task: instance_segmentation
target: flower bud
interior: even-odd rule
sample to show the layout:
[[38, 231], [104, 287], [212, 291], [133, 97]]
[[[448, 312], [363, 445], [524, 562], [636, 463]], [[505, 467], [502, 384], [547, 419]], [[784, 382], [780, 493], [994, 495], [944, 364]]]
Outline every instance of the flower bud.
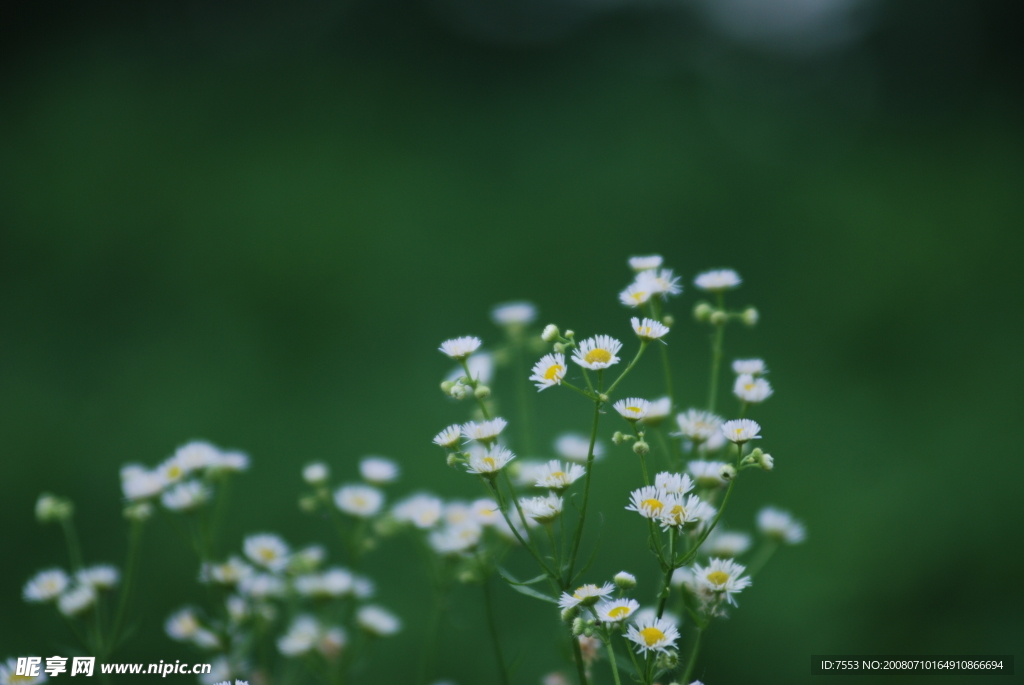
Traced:
[[300, 510], [306, 513], [311, 513], [315, 512], [319, 505], [319, 501], [317, 497], [311, 495], [307, 495], [300, 498], [298, 503]]
[[441, 383], [440, 386], [441, 390], [446, 394], [450, 395], [451, 391], [456, 382], [447, 380]]
[[766, 471], [771, 471], [774, 466], [774, 461], [773, 457], [769, 454], [765, 453], [760, 456], [759, 463], [762, 469]]
[[148, 502], [138, 502], [126, 506], [123, 512], [124, 517], [130, 521], [142, 522], [150, 518], [153, 513], [153, 506]]
[[453, 467], [457, 465], [460, 460], [456, 453], [449, 453], [446, 461], [448, 466]]
[[650, 449], [648, 443], [641, 439], [639, 439], [633, 446], [633, 451], [638, 455], [643, 456], [649, 453]]
[[474, 396], [478, 399], [484, 399], [490, 396], [491, 392], [490, 388], [488, 386], [480, 385], [474, 390]]
[[556, 353], [564, 353], [565, 349], [565, 345], [562, 343], [558, 342], [554, 344], [553, 348]]
[[572, 635], [577, 636], [583, 634], [586, 629], [586, 621], [580, 617], [576, 617], [573, 621], [572, 626]]
[[464, 399], [467, 393], [466, 387], [460, 383], [454, 385], [451, 389], [450, 395], [454, 398], [460, 400]]
[[606, 394], [601, 393], [603, 394], [599, 394], [598, 398], [602, 403], [610, 401], [609, 400], [609, 396]]
[[728, 315], [725, 311], [717, 310], [712, 312], [709, 318], [710, 322], [714, 325], [718, 326], [723, 325], [728, 321]]
[[713, 310], [712, 306], [706, 302], [701, 302], [696, 305], [693, 311], [694, 318], [698, 321], [703, 322], [709, 320]]
[[325, 483], [329, 477], [329, 469], [327, 465], [321, 462], [315, 462], [304, 467], [302, 474], [305, 481], [312, 485], [317, 485]]
[[657, 662], [657, 667], [666, 670], [674, 670], [679, 664], [678, 652], [674, 650], [670, 649], [659, 654]]
[[561, 611], [561, 620], [567, 623], [573, 620], [576, 616], [578, 612], [576, 607], [567, 607]]
[[675, 322], [675, 317], [669, 314], [665, 314], [662, 318], [662, 323], [666, 326], [670, 327], [674, 326]]
[[617, 587], [623, 590], [630, 590], [636, 586], [636, 580], [635, 576], [627, 572], [623, 571], [615, 575], [613, 579]]
[[620, 431], [616, 431], [611, 438], [613, 444], [617, 445], [621, 445], [625, 438], [624, 434]]
[[719, 470], [719, 475], [722, 480], [726, 481], [730, 481], [735, 478], [736, 474], [737, 474], [736, 469], [733, 465], [729, 464], [723, 464]]
[[569, 339], [573, 338], [575, 334], [573, 330], [569, 329], [568, 328], [565, 332], [564, 337]]
[[35, 509], [36, 518], [40, 523], [59, 522], [67, 519], [71, 517], [73, 513], [73, 505], [70, 500], [64, 499], [48, 493], [44, 493], [38, 498]]
[[543, 330], [541, 337], [544, 341], [548, 342], [552, 342], [559, 336], [560, 332], [557, 326], [553, 324], [548, 324]]
[[759, 320], [759, 314], [758, 310], [752, 307], [748, 307], [742, 314], [742, 321], [748, 326], [755, 326]]

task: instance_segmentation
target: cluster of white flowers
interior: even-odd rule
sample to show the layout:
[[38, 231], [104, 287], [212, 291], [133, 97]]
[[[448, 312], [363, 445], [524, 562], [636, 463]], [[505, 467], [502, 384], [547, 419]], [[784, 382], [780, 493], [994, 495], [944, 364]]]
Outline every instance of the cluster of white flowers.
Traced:
[[173, 511], [192, 511], [208, 503], [213, 496], [214, 483], [228, 474], [247, 471], [250, 461], [246, 454], [236, 451], [224, 451], [205, 441], [193, 441], [177, 449], [174, 454], [155, 467], [150, 468], [137, 464], [128, 464], [121, 468], [121, 483], [124, 496], [129, 502], [144, 503], [135, 510], [147, 515], [149, 502], [158, 501], [167, 509]]

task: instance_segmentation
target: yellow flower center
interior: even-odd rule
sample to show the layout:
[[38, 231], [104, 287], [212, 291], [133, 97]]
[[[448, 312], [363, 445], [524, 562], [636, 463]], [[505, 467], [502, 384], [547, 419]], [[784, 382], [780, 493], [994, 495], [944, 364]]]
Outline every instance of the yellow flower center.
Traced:
[[648, 337], [651, 335], [652, 330], [650, 326], [642, 326], [638, 328], [638, 335]]
[[659, 512], [663, 507], [663, 503], [659, 500], [651, 498], [643, 501], [642, 504], [643, 507], [649, 508], [654, 511]]
[[175, 479], [179, 478], [182, 474], [182, 469], [177, 466], [172, 466], [168, 468], [167, 475], [169, 479]]
[[681, 518], [685, 517], [685, 510], [683, 506], [678, 504], [673, 506], [669, 513], [673, 516], [677, 518]]
[[729, 579], [729, 575], [721, 570], [711, 572], [707, 575], [707, 579], [712, 583], [716, 585], [722, 585], [726, 583]]
[[638, 303], [642, 303], [646, 299], [647, 293], [645, 292], [636, 292], [629, 296], [633, 299]]
[[652, 626], [639, 631], [639, 633], [648, 647], [652, 646], [665, 638], [664, 633], [659, 629]]
[[744, 389], [747, 391], [751, 391], [757, 386], [753, 383], [749, 383], [744, 385]]
[[634, 413], [641, 413], [642, 409], [639, 407], [629, 406], [631, 407], [626, 407], [627, 411]]
[[582, 600], [588, 595], [593, 592], [597, 589], [595, 585], [591, 584], [585, 585], [577, 589], [573, 596], [574, 598]]
[[614, 608], [608, 612], [609, 617], [616, 620], [623, 618], [629, 615], [630, 611], [629, 606], [619, 606]]
[[548, 368], [544, 375], [544, 380], [552, 380], [556, 378], [563, 370], [563, 365], [555, 364]]
[[357, 495], [352, 498], [352, 502], [354, 506], [361, 507], [366, 506], [367, 503], [366, 498], [360, 495]]
[[483, 463], [487, 465], [490, 469], [494, 469], [496, 466], [495, 460], [491, 457], [484, 457], [482, 460]]
[[565, 473], [561, 471], [556, 471], [551, 473], [551, 477], [554, 478], [558, 479], [562, 479], [566, 477]]
[[264, 562], [268, 562], [272, 561], [277, 557], [276, 553], [272, 550], [268, 548], [258, 550], [258, 555]]
[[13, 675], [8, 678], [8, 682], [13, 683], [30, 682], [36, 679], [32, 676], [20, 675]]
[[589, 363], [607, 363], [613, 358], [609, 351], [602, 349], [593, 349], [585, 355], [584, 360]]

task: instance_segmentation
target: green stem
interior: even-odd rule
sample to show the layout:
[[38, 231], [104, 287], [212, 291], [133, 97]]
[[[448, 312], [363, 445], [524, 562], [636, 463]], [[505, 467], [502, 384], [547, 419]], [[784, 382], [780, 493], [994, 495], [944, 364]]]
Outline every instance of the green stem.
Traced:
[[675, 555], [675, 544], [676, 533], [675, 528], [670, 528], [669, 533], [669, 562], [667, 565], [658, 607], [657, 618], [662, 618], [668, 600], [671, 594], [671, 583], [672, 577], [676, 568]]
[[592, 426], [589, 445], [584, 486], [584, 495], [578, 523], [574, 535], [565, 579], [563, 584], [567, 586], [571, 584], [580, 544], [588, 507], [590, 488], [593, 470], [595, 444], [600, 415], [601, 401], [595, 401]]
[[579, 681], [579, 685], [587, 685], [587, 679], [585, 666], [578, 638], [575, 636], [571, 636], [571, 641], [573, 646], [574, 658], [577, 668]]
[[694, 669], [701, 644], [701, 639], [704, 631], [704, 627], [698, 627], [698, 630], [695, 642], [689, 658], [687, 666], [682, 678], [682, 683], [688, 683]]
[[596, 401], [596, 396], [564, 380], [561, 381], [561, 385], [568, 388], [573, 390], [579, 393], [588, 399], [592, 401]]
[[[551, 570], [533, 546], [531, 537], [530, 543], [524, 539], [515, 526], [507, 511], [507, 505], [501, 492], [499, 487], [481, 475], [481, 479], [484, 483], [492, 497], [497, 501], [500, 511], [515, 538], [519, 541], [522, 546], [527, 549], [544, 571], [552, 578], [558, 578], [558, 575]], [[529, 528], [526, 533], [529, 535]]]
[[526, 369], [524, 343], [524, 338], [521, 332], [515, 335], [513, 341], [516, 351], [517, 374], [518, 378], [517, 383], [521, 429], [520, 435], [522, 442], [522, 447], [528, 455], [533, 453], [530, 413], [529, 395], [531, 390]]
[[758, 551], [756, 555], [747, 566], [747, 571], [748, 575], [752, 576], [763, 568], [771, 558], [777, 550], [779, 546], [778, 542], [774, 540], [767, 540]]
[[[467, 359], [461, 359], [460, 362], [464, 370], [466, 375], [470, 382], [470, 386], [475, 390], [478, 385], [477, 380], [472, 377], [468, 366]], [[474, 397], [479, 405], [482, 413], [486, 420], [490, 420], [491, 416], [483, 400], [474, 393]]]
[[617, 664], [615, 651], [610, 636], [606, 644], [606, 648], [609, 656], [609, 660], [615, 684], [616, 685], [621, 685], [619, 670]]
[[639, 360], [649, 343], [645, 340], [641, 340], [639, 349], [635, 357], [608, 389], [608, 390], [604, 393], [610, 397], [613, 391], [618, 385], [628, 374], [633, 368]]
[[67, 546], [72, 570], [76, 571], [83, 568], [83, 559], [79, 542], [73, 519], [69, 516], [61, 519], [61, 523]]
[[504, 659], [498, 634], [490, 588], [489, 578], [485, 578], [483, 582], [484, 606], [490, 634], [494, 649], [502, 685], [509, 685], [509, 679]]
[[[708, 409], [714, 414], [716, 405], [719, 375], [725, 324], [723, 323], [717, 325], [714, 337], [712, 349], [712, 359]], [[719, 311], [722, 310], [724, 305], [724, 296], [722, 292], [717, 293]]]
[[735, 483], [735, 477], [729, 484], [721, 506], [711, 524], [700, 536], [690, 551], [681, 558], [676, 564], [676, 569], [691, 562], [696, 556], [700, 547], [717, 525], [727, 504]]

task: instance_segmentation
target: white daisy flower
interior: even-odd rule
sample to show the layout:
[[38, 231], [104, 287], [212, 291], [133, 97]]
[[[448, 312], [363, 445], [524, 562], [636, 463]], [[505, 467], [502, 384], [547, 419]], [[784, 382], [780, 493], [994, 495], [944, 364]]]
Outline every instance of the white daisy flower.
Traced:
[[673, 587], [683, 587], [692, 592], [695, 592], [696, 583], [692, 569], [684, 567], [676, 569], [673, 573], [670, 583]]
[[[555, 444], [555, 450], [559, 455], [568, 460], [580, 463], [584, 463], [587, 461], [590, 444], [590, 439], [582, 434], [574, 433], [565, 433], [557, 438]], [[595, 441], [593, 451], [595, 459], [602, 457], [605, 449], [604, 445], [600, 440]]]
[[294, 553], [290, 559], [290, 565], [294, 571], [309, 570], [314, 569], [320, 566], [326, 558], [327, 554], [326, 550], [323, 546], [314, 544], [301, 549]]
[[553, 493], [543, 497], [524, 498], [519, 501], [525, 515], [541, 524], [548, 524], [553, 522], [561, 515], [563, 503], [561, 498], [557, 495]]
[[356, 576], [354, 582], [353, 590], [357, 599], [367, 599], [374, 596], [376, 589], [374, 582], [370, 578], [363, 576]]
[[767, 374], [768, 370], [763, 360], [759, 359], [738, 359], [733, 361], [732, 366], [733, 371], [738, 375], [747, 374], [757, 376]]
[[615, 587], [612, 583], [604, 583], [601, 587], [594, 584], [585, 584], [579, 587], [571, 594], [567, 592], [563, 592], [559, 600], [559, 606], [563, 609], [579, 606], [593, 606], [600, 600], [606, 597], [614, 591]]
[[757, 519], [757, 526], [763, 534], [786, 544], [797, 544], [803, 542], [806, 537], [806, 530], [804, 525], [787, 512], [773, 507], [765, 507], [759, 513]]
[[392, 460], [380, 457], [366, 457], [360, 463], [359, 467], [361, 476], [368, 482], [375, 485], [382, 485], [390, 483], [397, 479], [400, 471], [398, 465]]
[[543, 356], [534, 366], [532, 370], [533, 374], [528, 379], [534, 382], [539, 392], [551, 386], [560, 384], [565, 374], [567, 369], [563, 353], [550, 353]]
[[723, 422], [722, 418], [710, 412], [696, 409], [691, 409], [677, 415], [676, 419], [680, 434], [699, 444], [708, 441], [714, 434], [718, 433]]
[[639, 398], [626, 398], [618, 401], [613, 404], [613, 408], [624, 418], [628, 421], [633, 422], [640, 420], [646, 416], [650, 404], [647, 400]]
[[535, 485], [557, 491], [563, 491], [585, 474], [585, 469], [577, 464], [567, 463], [563, 466], [558, 460], [552, 460], [540, 467], [536, 476]]
[[659, 517], [659, 521], [663, 529], [667, 530], [672, 527], [681, 528], [689, 524], [694, 524], [703, 519], [702, 515], [708, 511], [702, 505], [702, 501], [695, 495], [690, 494], [685, 500], [682, 496], [669, 496], [666, 501]]
[[696, 460], [688, 463], [687, 468], [694, 478], [697, 485], [702, 488], [710, 488], [719, 487], [725, 485], [726, 481], [722, 479], [720, 474], [722, 466], [725, 466], [725, 462]]
[[733, 558], [739, 556], [748, 551], [751, 545], [751, 536], [746, 533], [722, 531], [716, 528], [707, 538], [705, 542], [705, 551], [710, 557]]
[[303, 596], [325, 598], [338, 598], [349, 595], [354, 591], [355, 579], [352, 573], [345, 569], [335, 567], [318, 574], [314, 573], [296, 577], [294, 584], [296, 591]]
[[120, 472], [122, 489], [125, 498], [130, 501], [135, 501], [152, 498], [160, 493], [167, 483], [160, 470], [150, 470], [138, 465], [131, 464], [123, 466]]
[[650, 255], [648, 256], [637, 256], [629, 258], [629, 266], [636, 272], [640, 272], [652, 269], [657, 269], [662, 265], [663, 259], [661, 255]]
[[638, 307], [646, 303], [654, 293], [651, 289], [657, 285], [649, 281], [637, 281], [633, 282], [619, 294], [620, 303], [630, 307]]
[[654, 486], [645, 486], [631, 492], [631, 504], [625, 508], [630, 511], [634, 511], [638, 513], [642, 516], [649, 519], [658, 519], [661, 515], [667, 504], [670, 503], [671, 496]]
[[237, 451], [230, 451], [228, 452], [220, 452], [216, 461], [210, 468], [213, 472], [228, 473], [237, 473], [247, 471], [250, 465], [250, 459], [248, 455], [243, 452]]
[[726, 439], [737, 444], [742, 444], [751, 440], [760, 438], [759, 432], [761, 427], [758, 423], [749, 419], [738, 419], [727, 421], [722, 424], [721, 430]]
[[730, 559], [711, 558], [706, 568], [694, 563], [693, 572], [697, 583], [704, 586], [719, 595], [723, 595], [730, 604], [737, 605], [732, 595], [751, 585], [751, 578], [742, 576], [746, 568]]
[[23, 589], [23, 598], [26, 602], [35, 603], [49, 602], [57, 599], [70, 585], [71, 580], [67, 573], [57, 567], [39, 572], [28, 581]]
[[193, 637], [202, 627], [193, 609], [187, 607], [177, 611], [169, 616], [165, 623], [165, 630], [169, 637], [177, 641], [191, 641]]
[[476, 522], [482, 526], [488, 526], [496, 524], [498, 521], [503, 519], [501, 512], [496, 502], [491, 499], [484, 498], [474, 501], [470, 506], [470, 510]]
[[537, 318], [537, 309], [532, 303], [525, 301], [517, 301], [498, 305], [493, 308], [491, 312], [491, 317], [495, 324], [502, 326], [521, 326], [530, 324]]
[[648, 410], [641, 423], [645, 425], [654, 426], [660, 425], [665, 418], [670, 414], [672, 409], [670, 397], [663, 397], [649, 402]]
[[232, 586], [237, 584], [245, 577], [254, 572], [252, 567], [236, 556], [232, 556], [224, 564], [206, 564], [202, 570], [200, 578], [201, 582], [213, 582], [218, 584]]
[[498, 417], [491, 420], [477, 423], [472, 421], [463, 424], [461, 428], [463, 436], [468, 440], [474, 440], [485, 443], [493, 442], [503, 430], [507, 426], [507, 422], [502, 418]]
[[454, 501], [446, 504], [444, 510], [444, 519], [447, 525], [452, 526], [458, 526], [470, 523], [475, 523], [472, 513], [469, 507], [465, 502]]
[[312, 651], [319, 640], [321, 630], [319, 622], [312, 616], [307, 614], [303, 614], [295, 617], [284, 635], [277, 640], [277, 648], [284, 656], [291, 657], [301, 656]]
[[321, 462], [315, 462], [305, 466], [302, 473], [304, 481], [312, 485], [318, 485], [324, 483], [328, 480], [330, 474], [329, 467], [325, 464]]
[[159, 464], [156, 468], [157, 472], [162, 479], [165, 486], [177, 483], [183, 480], [189, 473], [176, 458], [172, 457]]
[[317, 645], [317, 650], [323, 655], [329, 659], [335, 658], [347, 644], [347, 635], [343, 628], [336, 626], [324, 630], [321, 635]]
[[640, 606], [636, 600], [623, 598], [604, 602], [596, 607], [597, 614], [600, 621], [607, 623], [613, 623], [623, 621], [634, 615], [639, 610]]
[[448, 526], [443, 529], [434, 531], [429, 535], [428, 542], [433, 550], [439, 554], [444, 555], [458, 554], [469, 550], [477, 545], [482, 535], [482, 527], [473, 520], [456, 526]]
[[502, 446], [496, 446], [489, 451], [480, 453], [476, 453], [471, 456], [467, 465], [467, 472], [484, 475], [494, 474], [501, 470], [510, 461], [516, 457], [510, 450]]
[[[490, 383], [493, 378], [495, 364], [493, 356], [488, 352], [478, 351], [465, 361], [469, 377], [485, 385]], [[465, 370], [461, 364], [454, 367], [444, 379], [448, 381], [455, 381], [467, 375]]]
[[684, 495], [691, 491], [694, 487], [694, 483], [688, 475], [668, 472], [662, 472], [655, 475], [655, 487], [667, 493], [679, 496]]
[[661, 338], [669, 332], [669, 328], [658, 321], [647, 318], [640, 319], [636, 317], [632, 317], [630, 321], [633, 329], [637, 335], [641, 340], [650, 341], [656, 340]]
[[673, 647], [680, 636], [675, 624], [665, 618], [652, 617], [639, 620], [629, 626], [626, 637], [637, 645], [637, 652], [644, 653], [649, 651], [664, 652]]
[[41, 667], [38, 675], [34, 676], [21, 675], [17, 675], [18, 661], [16, 658], [9, 658], [4, 662], [0, 663], [0, 685], [35, 685], [47, 682], [49, 678]]
[[545, 463], [534, 459], [521, 459], [510, 467], [510, 474], [517, 485], [525, 487], [537, 487], [536, 481], [544, 474]]
[[109, 590], [115, 587], [118, 583], [120, 579], [120, 572], [115, 566], [109, 565], [95, 565], [79, 570], [75, 575], [76, 581], [80, 584], [87, 585], [99, 590]]
[[172, 458], [180, 467], [186, 475], [216, 465], [220, 457], [220, 451], [208, 442], [202, 441], [193, 441], [178, 448]]
[[453, 359], [458, 360], [462, 360], [467, 358], [481, 346], [482, 342], [478, 337], [467, 336], [448, 340], [442, 343], [439, 350]]
[[401, 622], [399, 618], [382, 607], [374, 605], [366, 605], [359, 609], [356, 618], [357, 624], [364, 630], [374, 636], [385, 637], [396, 634], [401, 628]]
[[728, 269], [721, 270], [712, 270], [699, 274], [695, 279], [694, 284], [700, 289], [711, 292], [719, 292], [734, 288], [740, 285], [742, 281], [738, 274], [734, 270]]
[[191, 511], [207, 503], [211, 498], [213, 493], [211, 488], [203, 482], [193, 480], [180, 483], [167, 490], [161, 497], [161, 504], [170, 511]]
[[443, 501], [438, 497], [428, 494], [418, 494], [404, 500], [394, 506], [392, 513], [396, 520], [411, 523], [416, 527], [422, 529], [429, 529], [436, 525], [440, 519], [443, 511]]
[[276, 576], [266, 573], [253, 573], [246, 576], [239, 582], [238, 587], [239, 592], [246, 596], [256, 599], [264, 600], [268, 598], [277, 597], [284, 595], [287, 589], [283, 580]]
[[434, 444], [438, 445], [444, 448], [453, 448], [459, 444], [461, 436], [462, 428], [460, 424], [453, 424], [443, 430], [435, 436], [433, 440]]
[[359, 518], [365, 518], [370, 517], [378, 513], [384, 505], [384, 494], [376, 488], [368, 485], [355, 484], [340, 487], [334, 494], [334, 500], [337, 507], [340, 511]]
[[273, 534], [265, 533], [247, 536], [243, 544], [244, 554], [255, 564], [276, 573], [282, 571], [288, 564], [290, 551], [289, 546], [281, 537]]
[[87, 585], [77, 584], [60, 596], [58, 600], [58, 608], [60, 612], [66, 616], [71, 617], [77, 616], [92, 608], [96, 601], [97, 597], [95, 589], [91, 586]]
[[605, 369], [621, 361], [616, 355], [623, 345], [619, 341], [607, 335], [597, 335], [583, 341], [573, 351], [573, 361], [586, 369], [597, 370]]
[[682, 286], [679, 284], [680, 278], [673, 275], [673, 271], [668, 269], [660, 269], [658, 270], [648, 270], [637, 274], [636, 278], [636, 282], [645, 285], [653, 295], [661, 295], [663, 296], [679, 294], [682, 290]]
[[756, 378], [749, 374], [741, 374], [736, 380], [734, 384], [733, 391], [737, 397], [745, 402], [752, 403], [758, 403], [762, 402], [773, 394], [773, 390], [769, 382], [764, 378], [760, 377]]

